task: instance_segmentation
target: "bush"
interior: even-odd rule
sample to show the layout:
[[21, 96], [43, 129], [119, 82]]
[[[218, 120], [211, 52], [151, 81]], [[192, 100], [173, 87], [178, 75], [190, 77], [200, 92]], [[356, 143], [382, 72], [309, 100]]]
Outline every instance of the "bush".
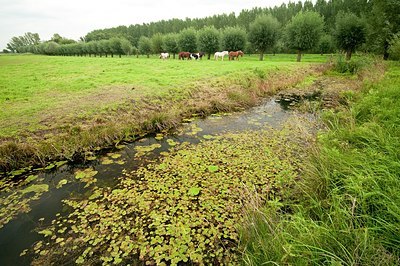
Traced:
[[389, 58], [392, 60], [400, 60], [400, 33], [396, 34], [390, 43], [389, 54]]
[[336, 61], [335, 64], [334, 70], [339, 73], [346, 73], [355, 74], [359, 73], [362, 69], [364, 69], [372, 64], [372, 59], [368, 58], [369, 57], [352, 58], [352, 59], [348, 61], [344, 60], [343, 56], [339, 56]]

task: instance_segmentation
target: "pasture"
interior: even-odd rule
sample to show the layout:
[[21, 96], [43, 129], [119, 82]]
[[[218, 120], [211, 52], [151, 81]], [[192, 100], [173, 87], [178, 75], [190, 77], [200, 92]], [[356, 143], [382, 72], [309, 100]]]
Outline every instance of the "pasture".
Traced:
[[[276, 56], [271, 56], [264, 62], [259, 62], [256, 56], [245, 56], [238, 62], [229, 62], [227, 56], [224, 62], [215, 62], [211, 60], [192, 61], [172, 59], [163, 61], [154, 56], [150, 59], [130, 57], [126, 58], [53, 57], [30, 55], [20, 56], [0, 56], [1, 71], [0, 76], [0, 102], [2, 106], [0, 116], [0, 137], [13, 137], [25, 131], [45, 130], [49, 126], [53, 127], [67, 116], [83, 116], [88, 114], [101, 112], [108, 108], [115, 108], [129, 98], [136, 99], [149, 96], [162, 98], [173, 93], [179, 94], [190, 88], [195, 87], [197, 83], [208, 83], [220, 77], [230, 77], [236, 73], [245, 76], [247, 72], [258, 68], [263, 71], [270, 71], [278, 69], [289, 72], [297, 65], [292, 55]], [[304, 62], [326, 62], [326, 56], [306, 56]], [[51, 121], [51, 125], [46, 126], [44, 121]]]
[[[0, 114], [0, 133], [1, 143], [0, 152], [4, 157], [0, 163], [2, 168], [13, 168], [21, 166], [18, 161], [29, 161], [34, 164], [43, 159], [34, 159], [37, 154], [49, 158], [70, 158], [75, 152], [106, 146], [123, 139], [132, 138], [138, 134], [157, 131], [175, 126], [181, 119], [194, 113], [207, 114], [218, 111], [236, 109], [253, 105], [264, 92], [260, 92], [259, 82], [274, 76], [275, 82], [271, 87], [287, 86], [300, 81], [312, 72], [307, 72], [316, 63], [326, 62], [330, 56], [311, 55], [304, 57], [304, 63], [296, 63], [293, 55], [270, 56], [263, 62], [258, 61], [257, 56], [244, 55], [239, 61], [232, 61], [196, 60], [160, 60], [157, 55], [149, 58], [141, 57], [109, 58], [101, 57], [53, 57], [32, 55], [0, 56], [0, 102], [2, 107]], [[25, 144], [21, 151], [9, 146], [10, 141], [15, 145]], [[19, 153], [10, 156], [10, 150]], [[27, 154], [23, 159], [20, 154]]]

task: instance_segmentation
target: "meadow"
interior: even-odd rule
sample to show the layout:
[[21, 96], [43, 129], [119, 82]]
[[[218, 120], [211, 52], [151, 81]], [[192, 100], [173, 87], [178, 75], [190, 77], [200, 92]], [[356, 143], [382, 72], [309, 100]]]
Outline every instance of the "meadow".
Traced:
[[[260, 90], [258, 83], [274, 76], [275, 81], [282, 82], [273, 86], [284, 87], [299, 81], [309, 74], [303, 69], [310, 69], [314, 63], [325, 63], [330, 56], [311, 55], [305, 56], [301, 64], [296, 63], [293, 55], [267, 56], [263, 62], [258, 61], [258, 57], [246, 55], [238, 61], [227, 61], [201, 60], [197, 61], [161, 60], [155, 55], [150, 58], [140, 57], [109, 58], [101, 57], [55, 57], [32, 55], [0, 56], [0, 102], [1, 106], [0, 119], [1, 157], [0, 164], [3, 169], [10, 169], [62, 157], [69, 159], [77, 152], [109, 145], [145, 132], [151, 132], [174, 126], [185, 116], [189, 116], [194, 113], [207, 114], [223, 109], [237, 108], [255, 104], [254, 97]], [[10, 154], [10, 150], [19, 150], [18, 154]], [[173, 119], [168, 119], [169, 112], [173, 112]], [[192, 99], [192, 106], [188, 105], [187, 99]], [[249, 96], [240, 92], [244, 88]], [[228, 95], [229, 103], [222, 99]], [[149, 116], [151, 110], [158, 114]]]
[[[76, 152], [93, 155], [90, 151], [132, 140], [148, 132], [162, 132], [196, 116], [205, 116], [211, 113], [238, 110], [256, 105], [263, 97], [276, 94], [280, 90], [304, 91], [322, 86], [322, 96], [313, 103], [303, 103], [298, 110], [313, 110], [319, 119], [317, 125], [301, 119], [278, 130], [269, 128], [238, 133], [222, 133], [217, 136], [204, 135], [201, 144], [177, 143], [171, 139], [166, 140], [171, 147], [162, 157], [132, 171], [121, 171], [116, 187], [102, 187], [97, 183], [95, 167], [73, 171], [68, 180], [60, 180], [56, 189], [76, 180], [91, 189], [87, 194], [62, 201], [72, 211], [55, 218], [49, 226], [37, 230], [46, 237], [31, 247], [35, 265], [72, 262], [91, 265], [114, 263], [139, 262], [179, 264], [183, 262], [260, 265], [266, 262], [281, 265], [396, 265], [400, 263], [399, 236], [400, 213], [399, 182], [399, 91], [400, 66], [397, 62], [385, 64], [366, 58], [359, 58], [349, 63], [339, 62], [328, 70], [320, 65], [331, 58], [315, 55], [303, 58], [307, 61], [298, 65], [292, 55], [269, 56], [265, 62], [259, 62], [256, 56], [246, 56], [234, 62], [160, 60], [156, 58], [115, 58], [49, 57], [26, 55], [0, 57], [0, 61], [5, 67], [2, 76], [2, 147], [2, 164], [12, 167], [10, 163], [20, 152], [27, 157], [33, 154], [44, 163], [60, 155], [68, 159]], [[49, 185], [32, 183], [32, 176], [22, 183], [22, 197], [40, 187], [35, 197], [48, 190]], [[333, 107], [325, 108], [322, 101], [327, 94], [338, 102]], [[17, 186], [6, 187], [18, 194]], [[193, 134], [202, 129], [192, 127]], [[116, 160], [121, 157], [110, 154]]]

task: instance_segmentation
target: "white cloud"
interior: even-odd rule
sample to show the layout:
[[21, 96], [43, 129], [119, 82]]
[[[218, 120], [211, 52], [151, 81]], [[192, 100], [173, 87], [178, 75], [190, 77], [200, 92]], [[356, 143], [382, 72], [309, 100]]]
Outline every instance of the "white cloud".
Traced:
[[22, 35], [26, 32], [38, 33], [42, 40], [49, 40], [54, 33], [59, 33], [61, 36], [77, 40], [91, 31], [97, 29], [108, 28], [123, 25], [139, 24], [175, 18], [183, 19], [187, 17], [194, 18], [199, 18], [218, 14], [235, 12], [237, 16], [242, 9], [250, 9], [254, 7], [262, 7], [279, 5], [290, 0], [273, 0], [267, 1], [255, 0], [251, 1], [241, 0], [222, 1], [208, 0], [163, 0], [159, 1], [153, 0], [116, 0], [112, 1], [96, 0], [71, 0], [67, 1], [49, 0], [0, 0], [0, 49], [3, 49], [13, 36], [18, 36]]

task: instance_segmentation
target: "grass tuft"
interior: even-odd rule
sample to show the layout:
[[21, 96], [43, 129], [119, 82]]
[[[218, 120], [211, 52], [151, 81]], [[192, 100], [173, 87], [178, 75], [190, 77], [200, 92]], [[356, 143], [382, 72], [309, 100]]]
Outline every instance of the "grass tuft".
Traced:
[[[310, 152], [311, 155], [304, 167], [302, 179], [294, 184], [292, 200], [281, 201], [279, 207], [268, 202], [262, 209], [254, 207], [252, 213], [246, 216], [248, 220], [242, 231], [242, 245], [244, 253], [243, 263], [247, 265], [376, 265], [400, 265], [400, 202], [400, 155], [400, 130], [399, 126], [400, 106], [398, 84], [400, 84], [400, 64], [392, 64], [384, 79], [378, 83], [366, 83], [360, 97], [355, 97], [351, 108], [335, 113], [327, 111], [323, 117], [328, 127], [327, 131], [318, 135], [317, 144]], [[290, 209], [290, 213], [281, 210]]]

